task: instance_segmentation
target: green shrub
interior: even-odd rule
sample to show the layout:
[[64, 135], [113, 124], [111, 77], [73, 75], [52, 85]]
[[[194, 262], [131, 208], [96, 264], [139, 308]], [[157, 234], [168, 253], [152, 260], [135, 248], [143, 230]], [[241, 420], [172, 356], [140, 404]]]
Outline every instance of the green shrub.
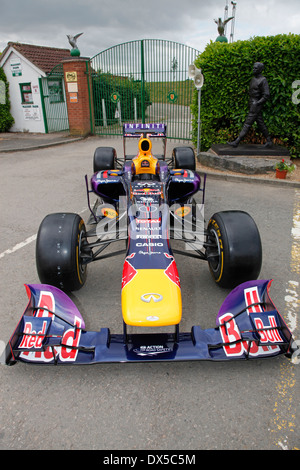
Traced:
[[107, 119], [110, 124], [115, 122], [114, 118], [116, 110], [116, 104], [112, 103], [111, 98], [112, 93], [115, 91], [113, 86], [110, 82], [109, 78], [104, 74], [98, 74], [92, 77], [92, 82], [94, 110], [95, 124], [97, 126], [103, 126], [103, 116], [102, 99], [104, 99]]
[[14, 122], [14, 120], [10, 113], [9, 88], [9, 84], [7, 81], [6, 76], [3, 69], [0, 66], [0, 87], [1, 85], [0, 94], [1, 92], [0, 101], [0, 132], [6, 132], [10, 129]]
[[[292, 97], [296, 90], [292, 88], [293, 81], [300, 80], [300, 35], [290, 34], [267, 37], [256, 37], [246, 41], [239, 41], [229, 44], [216, 42], [208, 44], [205, 50], [195, 61], [195, 65], [202, 70], [204, 77], [204, 84], [201, 91], [201, 150], [206, 151], [213, 143], [224, 143], [237, 137], [248, 113], [248, 90], [254, 62], [263, 62], [265, 66], [263, 74], [267, 77], [270, 89], [271, 98], [264, 106], [263, 113], [265, 122], [275, 143], [287, 146], [290, 150], [292, 156], [300, 156], [300, 119], [299, 106], [293, 102]], [[254, 125], [252, 129], [244, 140], [245, 143], [263, 143], [264, 139]], [[193, 96], [192, 112], [195, 117], [193, 124], [193, 142], [197, 141], [197, 119], [198, 115], [197, 98], [197, 91]]]
[[[116, 122], [115, 114], [116, 116], [117, 103], [113, 102], [111, 98], [114, 93], [118, 93], [121, 105], [121, 115], [123, 123], [134, 119], [134, 98], [136, 98], [137, 119], [142, 117], [141, 82], [130, 78], [119, 76], [115, 76], [108, 73], [97, 73], [92, 77], [93, 85], [93, 98], [94, 106], [95, 126], [103, 126], [103, 114], [102, 101], [104, 98], [106, 114], [108, 126]], [[151, 103], [149, 93], [147, 89], [147, 85], [145, 85], [144, 100], [144, 112]]]

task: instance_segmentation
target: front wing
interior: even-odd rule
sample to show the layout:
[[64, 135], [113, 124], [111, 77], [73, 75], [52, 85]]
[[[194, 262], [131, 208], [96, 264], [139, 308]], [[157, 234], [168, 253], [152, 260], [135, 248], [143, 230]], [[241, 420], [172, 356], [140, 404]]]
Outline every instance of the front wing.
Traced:
[[234, 289], [226, 298], [218, 314], [216, 328], [202, 330], [200, 326], [193, 326], [190, 332], [186, 333], [130, 334], [111, 334], [108, 328], [102, 328], [98, 331], [86, 331], [84, 321], [76, 306], [67, 295], [57, 288], [47, 285], [26, 285], [29, 303], [6, 348], [5, 364], [11, 365], [18, 361], [40, 364], [88, 364], [122, 362], [211, 360], [218, 361], [272, 357], [283, 354], [291, 357], [293, 339], [290, 331], [269, 297], [269, 290], [272, 280], [249, 281]]

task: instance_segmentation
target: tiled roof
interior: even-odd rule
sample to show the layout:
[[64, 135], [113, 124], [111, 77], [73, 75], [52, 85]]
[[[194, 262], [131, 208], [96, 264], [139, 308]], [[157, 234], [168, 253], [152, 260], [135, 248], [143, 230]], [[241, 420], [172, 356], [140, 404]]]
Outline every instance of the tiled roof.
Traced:
[[49, 73], [57, 65], [64, 59], [70, 56], [70, 49], [62, 49], [49, 47], [18, 43], [19, 42], [8, 42], [7, 48], [3, 51], [3, 55], [9, 47], [12, 47], [20, 53], [31, 62], [40, 69], [46, 73]]

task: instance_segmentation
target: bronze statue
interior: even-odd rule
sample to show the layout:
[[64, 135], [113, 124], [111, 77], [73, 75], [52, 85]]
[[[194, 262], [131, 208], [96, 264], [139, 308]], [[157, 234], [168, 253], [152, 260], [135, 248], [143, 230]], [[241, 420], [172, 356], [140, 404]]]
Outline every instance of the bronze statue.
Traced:
[[218, 29], [219, 36], [224, 36], [225, 26], [233, 17], [230, 17], [225, 20], [223, 22], [221, 18], [218, 18], [218, 20], [214, 19], [214, 22], [218, 25], [217, 29]]
[[256, 62], [253, 67], [253, 77], [251, 80], [249, 87], [249, 113], [246, 119], [243, 127], [237, 139], [232, 142], [226, 142], [233, 147], [237, 147], [242, 139], [245, 137], [255, 121], [257, 122], [258, 128], [266, 139], [264, 147], [271, 148], [272, 146], [272, 140], [270, 136], [266, 125], [264, 122], [262, 115], [262, 110], [264, 103], [271, 97], [267, 80], [262, 74], [264, 67], [264, 63]]

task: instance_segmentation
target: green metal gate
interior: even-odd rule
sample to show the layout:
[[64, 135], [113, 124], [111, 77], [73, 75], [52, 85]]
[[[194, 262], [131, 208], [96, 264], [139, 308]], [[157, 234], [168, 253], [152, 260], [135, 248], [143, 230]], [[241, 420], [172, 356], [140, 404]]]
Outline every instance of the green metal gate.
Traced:
[[162, 122], [168, 125], [168, 137], [183, 140], [190, 140], [192, 131], [190, 107], [194, 89], [194, 83], [188, 76], [189, 65], [193, 63], [200, 52], [186, 45], [164, 40], [146, 39], [123, 43], [108, 49], [98, 54], [91, 59], [92, 86], [94, 113], [94, 124], [93, 133], [103, 135], [122, 135], [122, 122]]
[[66, 96], [64, 84], [63, 65], [59, 64], [53, 69], [47, 77], [39, 78], [39, 83], [45, 128], [45, 132], [48, 133], [69, 130], [68, 112], [67, 111]]

